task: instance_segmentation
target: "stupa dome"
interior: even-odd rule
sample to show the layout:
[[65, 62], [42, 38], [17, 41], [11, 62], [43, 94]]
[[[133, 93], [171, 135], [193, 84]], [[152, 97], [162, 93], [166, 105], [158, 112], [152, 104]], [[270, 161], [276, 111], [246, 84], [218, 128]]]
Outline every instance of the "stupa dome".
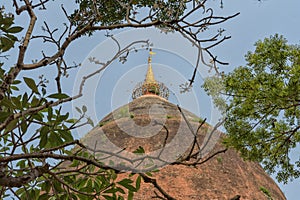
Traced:
[[[245, 200], [261, 200], [265, 199], [282, 200], [286, 199], [279, 187], [257, 162], [244, 161], [236, 151], [232, 149], [226, 149], [222, 143], [222, 138], [227, 136], [219, 131], [215, 131], [212, 135], [209, 135], [212, 128], [209, 124], [204, 123], [198, 131], [198, 128], [202, 121], [198, 116], [171, 103], [157, 93], [146, 93], [136, 96], [133, 101], [117, 109], [102, 119], [97, 126], [82, 139], [83, 143], [93, 148], [94, 151], [103, 153], [99, 157], [103, 156], [103, 163], [110, 164], [119, 170], [134, 172], [138, 173], [158, 168], [160, 171], [152, 173], [158, 184], [172, 197], [179, 200], [189, 200], [193, 199], [200, 200], [236, 200], [240, 199]], [[162, 194], [150, 183], [142, 183], [139, 191], [135, 194], [134, 199], [164, 199]], [[202, 155], [197, 165], [188, 165], [199, 157], [192, 157], [187, 161], [178, 162], [183, 157], [190, 153], [193, 147], [195, 136], [192, 132], [196, 133], [197, 143], [201, 147], [206, 146], [203, 150]], [[148, 66], [148, 72], [144, 83], [149, 83], [156, 84], [151, 67]], [[129, 176], [127, 173], [122, 173], [120, 178]], [[105, 152], [112, 152], [108, 157]], [[149, 166], [149, 159], [152, 163]], [[137, 149], [142, 150], [137, 153]]]

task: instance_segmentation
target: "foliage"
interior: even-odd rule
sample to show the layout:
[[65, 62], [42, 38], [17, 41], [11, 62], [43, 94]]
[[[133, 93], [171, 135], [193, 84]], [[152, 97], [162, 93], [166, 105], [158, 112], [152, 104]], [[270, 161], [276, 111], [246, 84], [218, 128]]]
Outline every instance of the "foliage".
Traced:
[[[14, 34], [21, 32], [23, 29], [22, 27], [18, 26], [13, 26], [14, 22], [14, 16], [11, 14], [9, 14], [5, 13], [5, 10], [3, 6], [0, 10], [0, 58], [7, 58], [7, 55], [3, 55], [3, 53], [14, 47], [15, 42], [19, 40], [18, 39]], [[3, 61], [2, 63], [0, 59], [0, 67], [3, 65]], [[0, 73], [5, 73], [1, 70], [0, 68]]]
[[273, 199], [269, 191], [269, 190], [264, 187], [261, 186], [260, 189], [268, 198], [269, 200], [273, 200]]
[[72, 22], [75, 25], [85, 25], [89, 23], [98, 24], [101, 26], [104, 26], [122, 23], [129, 19], [133, 20], [139, 17], [139, 14], [141, 14], [143, 9], [147, 9], [156, 14], [151, 17], [147, 19], [150, 21], [158, 20], [161, 21], [177, 19], [181, 16], [186, 8], [186, 4], [182, 1], [168, 0], [170, 1], [162, 1], [140, 0], [135, 0], [131, 1], [127, 0], [115, 1], [108, 1], [102, 0], [98, 1], [82, 0], [75, 1], [80, 5], [71, 16]]
[[3, 7], [0, 11], [0, 53], [7, 51], [13, 47], [14, 47], [14, 43], [18, 40], [17, 37], [14, 36], [14, 34], [19, 32], [23, 30], [23, 28], [19, 26], [13, 26], [14, 22], [14, 16], [11, 14], [7, 14], [4, 12], [4, 8]]
[[[12, 64], [5, 61], [0, 70], [0, 198], [3, 199], [11, 195], [19, 199], [92, 199], [96, 198], [115, 199], [132, 199], [133, 194], [140, 188], [141, 177], [145, 177], [153, 183], [157, 183], [142, 173], [134, 181], [130, 178], [118, 179], [118, 171], [104, 164], [79, 141], [73, 138], [73, 132], [79, 127], [89, 125], [93, 126], [93, 122], [87, 115], [87, 107], [76, 108], [80, 115], [79, 119], [73, 119], [65, 108], [69, 103], [81, 97], [84, 89], [84, 83], [91, 77], [105, 69], [108, 65], [119, 58], [126, 60], [126, 56], [139, 44], [144, 47], [149, 47], [149, 41], [136, 41], [122, 48], [109, 31], [124, 28], [138, 28], [157, 27], [166, 32], [178, 31], [202, 52], [206, 52], [211, 56], [213, 65], [206, 65], [216, 68], [216, 63], [221, 63], [210, 51], [214, 47], [230, 37], [223, 37], [219, 32], [213, 33], [211, 38], [200, 39], [199, 33], [207, 31], [210, 26], [220, 24], [236, 16], [220, 17], [214, 16], [211, 8], [206, 8], [206, 1], [170, 1], [126, 0], [112, 1], [76, 0], [73, 4], [76, 10], [68, 10], [62, 5], [62, 11], [65, 15], [65, 19], [57, 19], [55, 24], [49, 25], [48, 21], [41, 23], [37, 15], [43, 15], [48, 11], [47, 6], [58, 2], [46, 0], [20, 1], [12, 0], [10, 10], [14, 9], [16, 18], [24, 18], [29, 19], [21, 26], [14, 26], [14, 14], [4, 14], [4, 8], [0, 13], [0, 52], [10, 53], [13, 48], [18, 45], [17, 55], [10, 60], [15, 59]], [[68, 77], [69, 71], [74, 70], [80, 65], [69, 65], [72, 61], [66, 59], [67, 52], [73, 42], [86, 36], [90, 36], [97, 31], [101, 31], [116, 42], [119, 48], [109, 61], [95, 63], [99, 65], [99, 70], [92, 73], [82, 79], [78, 93], [71, 96], [69, 91], [64, 91], [64, 80]], [[40, 46], [40, 57], [34, 58], [31, 64], [25, 57], [35, 56], [30, 45], [33, 41]], [[36, 78], [30, 73], [37, 68], [43, 74]], [[57, 75], [54, 79], [50, 72]], [[37, 30], [42, 25], [42, 32]], [[160, 192], [167, 196], [160, 187]], [[49, 88], [50, 83], [56, 87]], [[54, 53], [48, 49], [55, 49]], [[61, 22], [66, 20], [69, 24]]]
[[[300, 160], [292, 160], [290, 156], [292, 150], [299, 146], [300, 138], [300, 49], [299, 45], [289, 45], [284, 37], [277, 34], [255, 44], [256, 48], [254, 52], [249, 52], [246, 56], [247, 65], [239, 67], [229, 74], [213, 79], [221, 82], [218, 83], [224, 86], [220, 88], [218, 95], [213, 92], [215, 101], [221, 104], [226, 103], [226, 109], [225, 113], [226, 120], [224, 126], [228, 134], [225, 143], [238, 149], [245, 158], [262, 162], [265, 169], [272, 173], [277, 172], [277, 180], [287, 182], [288, 179], [298, 178], [300, 175]], [[209, 84], [203, 86], [210, 92]]]

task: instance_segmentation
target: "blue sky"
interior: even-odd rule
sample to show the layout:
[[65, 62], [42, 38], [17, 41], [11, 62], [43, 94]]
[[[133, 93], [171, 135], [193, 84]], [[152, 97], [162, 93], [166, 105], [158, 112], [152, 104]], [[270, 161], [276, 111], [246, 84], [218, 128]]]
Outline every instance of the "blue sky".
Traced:
[[[229, 62], [229, 66], [222, 68], [222, 70], [228, 72], [238, 66], [245, 64], [244, 55], [250, 50], [254, 50], [253, 44], [258, 40], [267, 37], [276, 33], [281, 34], [292, 44], [300, 44], [300, 30], [299, 26], [300, 14], [299, 10], [300, 6], [300, 0], [288, 0], [284, 2], [279, 0], [245, 0], [241, 1], [233, 0], [223, 0], [224, 4], [224, 9], [219, 8], [220, 1], [216, 0], [212, 0], [210, 4], [214, 4], [216, 14], [225, 15], [231, 15], [237, 12], [242, 13], [238, 16], [221, 26], [226, 30], [225, 34], [233, 36], [231, 39], [216, 47], [213, 52], [224, 61]], [[203, 77], [207, 76], [207, 69], [205, 68], [199, 72], [197, 80], [198, 85], [191, 94], [185, 95], [181, 95], [178, 90], [178, 84], [182, 83], [190, 78], [195, 61], [195, 50], [177, 36], [165, 36], [152, 30], [143, 30], [140, 32], [123, 32], [117, 35], [124, 44], [130, 40], [139, 38], [150, 39], [154, 44], [153, 49], [156, 49], [157, 53], [153, 58], [153, 67], [159, 81], [165, 82], [168, 87], [175, 93], [174, 103], [179, 103], [183, 107], [203, 117], [208, 117], [213, 125], [217, 115], [213, 108], [209, 98], [204, 95], [200, 87]], [[130, 101], [131, 88], [133, 88], [138, 81], [142, 81], [144, 77], [139, 75], [145, 73], [146, 69], [147, 55], [147, 51], [141, 51], [129, 57], [128, 62], [123, 65], [116, 62], [98, 78], [88, 83], [93, 87], [94, 102], [91, 103], [95, 112], [90, 114], [95, 122], [99, 120], [113, 109]], [[93, 37], [76, 41], [67, 52], [66, 58], [77, 63], [87, 63], [83, 66], [89, 66], [89, 70], [93, 69], [93, 65], [88, 65], [87, 59], [89, 56], [93, 55], [100, 59], [107, 58], [114, 49], [114, 45], [104, 37], [104, 33], [97, 33]], [[51, 1], [48, 7], [52, 14], [48, 15], [43, 11], [39, 11], [37, 30], [42, 26], [43, 21], [47, 21], [52, 28], [58, 24], [62, 25], [63, 21], [57, 21], [62, 15], [60, 4], [68, 1]], [[285, 185], [279, 184], [286, 196], [290, 200], [294, 200], [298, 199], [297, 191], [300, 187], [300, 178]], [[80, 70], [70, 73], [70, 78], [65, 80], [68, 84], [64, 87], [64, 91], [71, 94], [78, 81], [80, 75]], [[33, 51], [25, 58], [29, 62], [35, 58], [39, 58], [41, 54], [41, 50], [38, 42], [33, 42], [30, 47]], [[16, 20], [16, 24], [27, 24], [28, 20], [24, 18]], [[31, 76], [36, 77], [43, 72], [37, 70], [31, 73]], [[77, 103], [77, 105], [88, 103], [88, 98]], [[0, 1], [0, 4], [10, 6], [9, 1]], [[54, 48], [47, 48], [48, 53], [55, 52]], [[294, 152], [295, 156], [299, 156], [300, 152], [299, 148]], [[51, 76], [55, 76], [49, 69], [46, 73]], [[8, 62], [14, 63], [14, 55]], [[65, 4], [66, 9], [72, 6], [68, 4]], [[114, 91], [123, 90], [123, 93]], [[12, 55], [17, 52], [16, 51], [12, 51]], [[108, 86], [102, 83], [110, 83]]]

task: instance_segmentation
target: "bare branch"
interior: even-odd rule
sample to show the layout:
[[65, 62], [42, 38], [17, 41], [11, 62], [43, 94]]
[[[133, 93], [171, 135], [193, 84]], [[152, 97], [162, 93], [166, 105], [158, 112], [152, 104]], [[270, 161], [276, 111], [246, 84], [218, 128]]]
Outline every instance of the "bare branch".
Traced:
[[156, 188], [157, 188], [162, 195], [169, 200], [174, 200], [176, 199], [171, 196], [158, 184], [156, 179], [151, 178], [146, 175], [142, 173], [140, 173], [140, 174], [144, 180], [144, 182], [149, 183], [150, 183]]

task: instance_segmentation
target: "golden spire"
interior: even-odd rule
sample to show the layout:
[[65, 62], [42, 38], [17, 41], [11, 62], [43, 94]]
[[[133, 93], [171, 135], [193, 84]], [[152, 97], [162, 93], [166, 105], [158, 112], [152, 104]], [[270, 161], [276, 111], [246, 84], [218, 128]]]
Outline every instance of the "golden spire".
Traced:
[[162, 83], [156, 81], [154, 75], [152, 68], [151, 61], [152, 63], [152, 56], [156, 53], [152, 52], [152, 49], [150, 48], [148, 60], [148, 67], [146, 75], [144, 82], [141, 82], [137, 85], [132, 94], [132, 98], [135, 99], [141, 96], [146, 95], [155, 95], [168, 99], [169, 95], [169, 91], [167, 87]]
[[152, 55], [156, 54], [155, 53], [151, 51], [153, 50], [150, 48], [148, 60], [148, 67], [146, 76], [145, 81], [144, 83], [148, 84], [149, 83], [156, 83], [156, 82], [152, 68], [151, 61], [152, 63]]

